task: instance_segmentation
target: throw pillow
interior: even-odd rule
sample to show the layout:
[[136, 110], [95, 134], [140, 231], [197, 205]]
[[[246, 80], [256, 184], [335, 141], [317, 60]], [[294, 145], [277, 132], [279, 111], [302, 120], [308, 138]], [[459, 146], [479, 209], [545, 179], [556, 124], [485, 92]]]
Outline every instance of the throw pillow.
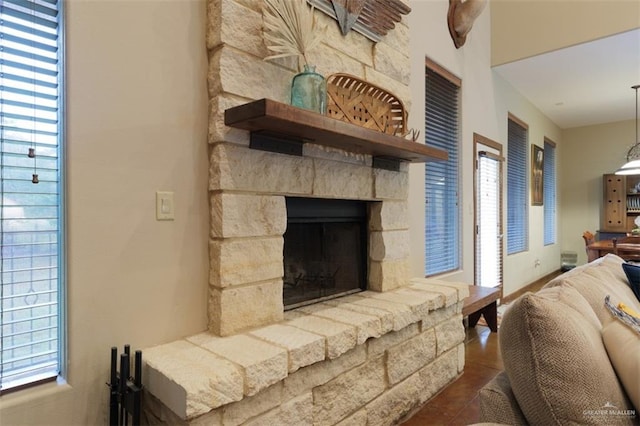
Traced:
[[636, 409], [640, 410], [640, 364], [638, 357], [640, 353], [640, 336], [620, 321], [612, 321], [601, 330], [603, 341], [612, 364], [626, 392]]
[[536, 294], [528, 293], [516, 300], [504, 314], [499, 333], [499, 339], [504, 365], [515, 396], [529, 424], [632, 424], [633, 420], [623, 416], [599, 417], [591, 414], [601, 412], [604, 407], [616, 406], [618, 410], [628, 410], [632, 408], [611, 364], [602, 340], [600, 322], [587, 302], [577, 290], [570, 286], [562, 285], [543, 289]]
[[640, 266], [628, 263], [623, 263], [622, 267], [628, 279], [630, 285], [637, 299], [640, 301]]

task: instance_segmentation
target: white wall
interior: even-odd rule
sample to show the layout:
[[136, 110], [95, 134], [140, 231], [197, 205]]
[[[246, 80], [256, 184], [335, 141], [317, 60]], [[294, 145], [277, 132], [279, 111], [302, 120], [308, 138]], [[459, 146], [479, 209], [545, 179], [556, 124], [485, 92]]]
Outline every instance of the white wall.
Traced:
[[[490, 68], [490, 14], [491, 2], [476, 21], [465, 45], [456, 50], [449, 35], [446, 20], [449, 1], [424, 0], [411, 2], [412, 11], [409, 17], [411, 34], [412, 70], [411, 90], [413, 95], [409, 123], [410, 127], [424, 130], [424, 61], [425, 55], [462, 79], [461, 175], [462, 255], [463, 262], [461, 271], [446, 276], [447, 279], [473, 283], [474, 236], [473, 163], [473, 133], [480, 134], [502, 144], [507, 156], [507, 114], [511, 112], [529, 125], [529, 142], [542, 146], [545, 136], [558, 144], [558, 157], [560, 157], [561, 134], [560, 129], [495, 73]], [[560, 245], [543, 246], [543, 208], [531, 206], [529, 213], [530, 218], [529, 251], [504, 258], [504, 294], [509, 294], [560, 267]], [[410, 172], [410, 191], [412, 276], [424, 275], [424, 224], [423, 165], [412, 165]], [[504, 186], [505, 213], [504, 226], [506, 231], [506, 180]], [[536, 260], [540, 260], [540, 267], [534, 266]]]
[[[208, 274], [208, 193], [206, 59], [204, 40], [206, 6], [203, 1], [138, 2], [140, 1], [66, 1], [67, 83], [67, 129], [68, 331], [69, 353], [68, 384], [60, 385], [54, 383], [1, 396], [0, 424], [90, 425], [107, 423], [109, 360], [110, 347], [130, 343], [133, 351], [205, 330]], [[175, 191], [176, 220], [172, 222], [155, 221], [155, 190]]]
[[561, 236], [562, 250], [578, 252], [578, 264], [585, 263], [587, 259], [582, 234], [587, 230], [595, 233], [600, 227], [600, 214], [602, 209], [603, 195], [602, 174], [613, 173], [625, 162], [628, 149], [635, 143], [635, 119], [613, 123], [563, 130], [563, 158], [560, 164], [560, 174], [563, 181], [560, 207], [564, 224]]

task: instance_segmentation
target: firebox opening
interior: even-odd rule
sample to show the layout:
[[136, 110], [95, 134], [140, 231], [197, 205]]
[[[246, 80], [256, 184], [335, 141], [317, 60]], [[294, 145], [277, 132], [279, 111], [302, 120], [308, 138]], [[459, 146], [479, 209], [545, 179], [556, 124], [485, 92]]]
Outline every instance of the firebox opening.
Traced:
[[287, 197], [286, 201], [287, 211], [287, 229], [284, 235], [284, 279], [283, 298], [285, 310], [291, 309], [356, 292], [366, 289], [367, 253], [367, 209], [366, 202], [359, 201]]

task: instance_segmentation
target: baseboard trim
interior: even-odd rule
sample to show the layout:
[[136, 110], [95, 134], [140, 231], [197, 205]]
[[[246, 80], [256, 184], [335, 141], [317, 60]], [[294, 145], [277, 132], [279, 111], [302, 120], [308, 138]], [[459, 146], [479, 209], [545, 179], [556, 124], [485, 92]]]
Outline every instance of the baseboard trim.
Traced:
[[536, 280], [522, 288], [508, 295], [502, 297], [500, 304], [505, 304], [510, 303], [519, 297], [527, 292], [532, 291], [536, 291], [545, 284], [552, 279], [562, 274], [564, 271], [558, 270], [546, 275]]

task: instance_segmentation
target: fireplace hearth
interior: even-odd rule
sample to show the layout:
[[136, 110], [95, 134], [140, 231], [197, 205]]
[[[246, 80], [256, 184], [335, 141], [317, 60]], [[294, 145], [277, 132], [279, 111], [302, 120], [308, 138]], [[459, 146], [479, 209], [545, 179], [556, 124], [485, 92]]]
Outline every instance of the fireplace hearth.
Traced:
[[287, 215], [287, 230], [284, 235], [284, 257], [283, 302], [286, 310], [362, 291], [366, 286], [367, 213], [365, 202], [357, 201], [290, 197], [286, 199]]

